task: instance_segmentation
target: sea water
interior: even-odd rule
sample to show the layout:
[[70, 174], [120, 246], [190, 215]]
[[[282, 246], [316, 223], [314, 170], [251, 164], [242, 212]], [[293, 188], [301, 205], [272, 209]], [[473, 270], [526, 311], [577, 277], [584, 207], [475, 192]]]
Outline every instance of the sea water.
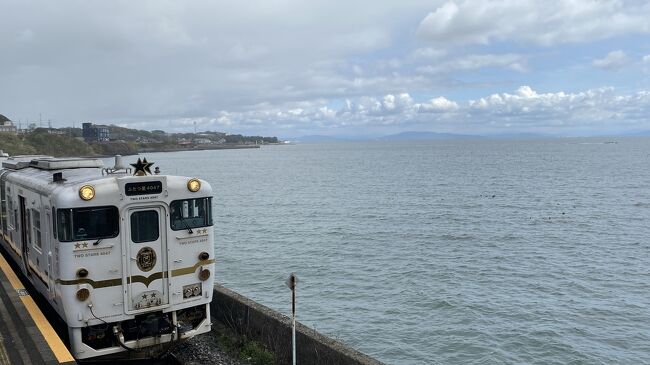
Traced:
[[568, 139], [513, 141], [356, 142], [267, 146], [257, 149], [183, 152], [145, 155], [166, 173], [202, 177], [211, 183], [214, 193], [216, 281], [284, 314], [291, 313], [290, 292], [284, 282], [292, 271], [298, 276], [297, 301], [298, 321], [389, 364], [575, 364], [650, 363], [650, 139], [620, 138], [615, 142], [604, 139]]

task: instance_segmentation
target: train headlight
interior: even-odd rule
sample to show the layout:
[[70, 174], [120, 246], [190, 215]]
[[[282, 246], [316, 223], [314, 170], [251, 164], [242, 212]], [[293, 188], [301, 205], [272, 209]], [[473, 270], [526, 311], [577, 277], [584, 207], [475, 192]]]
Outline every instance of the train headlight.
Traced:
[[209, 254], [206, 252], [201, 252], [198, 257], [200, 259], [198, 260], [204, 261], [208, 259], [209, 259]]
[[80, 198], [86, 201], [88, 201], [94, 198], [95, 194], [95, 190], [92, 186], [88, 185], [83, 185], [79, 190], [79, 194]]
[[188, 180], [187, 186], [188, 190], [192, 192], [196, 192], [200, 190], [201, 186], [201, 184], [199, 180], [195, 178]]
[[83, 302], [84, 301], [88, 299], [90, 295], [90, 291], [86, 288], [81, 288], [83, 289], [79, 289], [76, 293], [76, 297], [78, 300]]

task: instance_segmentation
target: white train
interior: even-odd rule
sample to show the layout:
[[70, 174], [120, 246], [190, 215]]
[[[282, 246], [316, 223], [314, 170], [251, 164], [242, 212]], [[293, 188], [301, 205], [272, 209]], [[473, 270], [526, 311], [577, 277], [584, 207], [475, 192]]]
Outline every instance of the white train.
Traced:
[[209, 303], [212, 298], [214, 264], [212, 206], [212, 190], [208, 183], [200, 179], [151, 173], [151, 163], [139, 160], [132, 168], [123, 168], [119, 155], [113, 168], [104, 168], [101, 159], [55, 158], [45, 156], [18, 156], [3, 159], [0, 175], [1, 215], [0, 224], [2, 245], [40, 293], [44, 296], [67, 324], [72, 354], [77, 360], [109, 355], [114, 356], [145, 357], [159, 354], [177, 341], [211, 330]]

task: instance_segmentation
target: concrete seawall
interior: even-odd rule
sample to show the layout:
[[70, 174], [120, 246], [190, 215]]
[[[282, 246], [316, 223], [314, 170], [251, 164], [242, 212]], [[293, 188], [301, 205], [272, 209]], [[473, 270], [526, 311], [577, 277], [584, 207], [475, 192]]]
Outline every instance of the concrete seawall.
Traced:
[[[263, 344], [275, 353], [277, 364], [291, 364], [291, 322], [290, 318], [217, 284], [214, 289], [211, 313], [213, 317], [238, 333]], [[382, 365], [384, 364], [333, 339], [322, 335], [312, 329], [297, 322], [296, 330], [297, 356], [297, 364], [324, 365]]]

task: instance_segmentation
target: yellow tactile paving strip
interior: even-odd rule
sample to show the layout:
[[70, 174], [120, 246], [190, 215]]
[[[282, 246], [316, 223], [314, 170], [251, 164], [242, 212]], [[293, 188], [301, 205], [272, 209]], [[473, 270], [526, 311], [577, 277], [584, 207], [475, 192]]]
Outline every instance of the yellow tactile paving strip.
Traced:
[[[74, 362], [75, 360], [69, 351], [36, 304], [30, 295], [21, 295], [20, 299], [38, 328], [59, 363]], [[0, 256], [0, 268], [4, 273], [13, 288], [18, 291], [25, 291], [25, 287], [1, 254]]]

